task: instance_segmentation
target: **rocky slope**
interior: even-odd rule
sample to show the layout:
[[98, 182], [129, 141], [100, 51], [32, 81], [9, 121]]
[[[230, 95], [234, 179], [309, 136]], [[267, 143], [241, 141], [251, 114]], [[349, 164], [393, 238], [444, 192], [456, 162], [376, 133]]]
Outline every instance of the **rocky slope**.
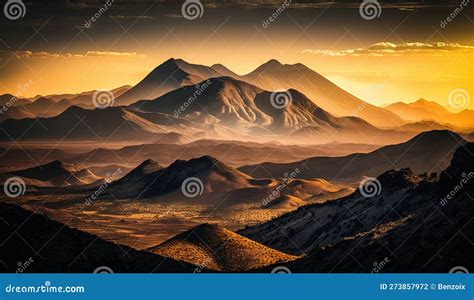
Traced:
[[386, 172], [378, 177], [379, 186], [371, 197], [358, 191], [347, 197], [320, 205], [306, 206], [272, 221], [239, 231], [238, 233], [275, 249], [288, 253], [305, 254], [303, 258], [285, 265], [295, 272], [447, 272], [453, 267], [461, 265], [469, 269], [473, 269], [472, 241], [474, 237], [472, 218], [474, 207], [472, 202], [474, 174], [474, 144], [470, 143], [465, 146], [458, 147], [449, 166], [440, 176], [415, 175], [410, 169]]
[[24, 269], [23, 273], [91, 273], [99, 267], [106, 266], [116, 273], [183, 272], [192, 272], [196, 267], [186, 263], [177, 261], [144, 251], [138, 251], [125, 246], [106, 241], [95, 236], [53, 221], [42, 215], [31, 212], [14, 205], [0, 203], [0, 238], [2, 242], [0, 249], [2, 254], [0, 266], [0, 271], [4, 273], [15, 273], [19, 267], [19, 263], [30, 261], [28, 267]]
[[257, 243], [219, 226], [210, 224], [202, 224], [167, 241], [156, 247], [149, 249], [149, 251], [166, 257], [200, 266], [200, 268], [228, 272], [240, 272], [273, 264], [287, 262], [295, 259], [298, 257], [285, 254]]

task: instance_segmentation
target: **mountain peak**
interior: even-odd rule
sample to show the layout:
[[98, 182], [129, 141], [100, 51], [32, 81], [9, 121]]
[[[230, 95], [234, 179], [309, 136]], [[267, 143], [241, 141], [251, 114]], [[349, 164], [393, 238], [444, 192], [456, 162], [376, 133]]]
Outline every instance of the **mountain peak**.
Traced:
[[423, 98], [420, 98], [413, 103], [430, 103], [433, 101], [429, 101]]
[[410, 141], [416, 141], [433, 142], [433, 145], [440, 142], [441, 141], [449, 140], [453, 140], [453, 139], [458, 141], [461, 143], [465, 142], [465, 141], [460, 135], [455, 132], [448, 130], [432, 130], [430, 131], [422, 132], [411, 139]]
[[270, 60], [258, 67], [256, 70], [262, 70], [260, 71], [270, 70], [275, 68], [279, 68], [283, 67], [283, 64], [278, 61], [279, 60], [274, 59], [270, 59]]
[[55, 160], [51, 162], [43, 165], [39, 167], [46, 168], [65, 168], [65, 164], [61, 161], [59, 160]]
[[217, 63], [218, 64], [214, 64], [210, 67], [213, 68], [223, 68], [227, 69], [223, 64]]
[[174, 58], [171, 58], [158, 65], [147, 77], [154, 73], [159, 72], [157, 71], [162, 71], [163, 69], [167, 70], [170, 68], [179, 68], [179, 60]]
[[179, 60], [181, 59], [171, 58], [170, 58], [168, 59], [161, 64], [164, 64], [175, 63]]
[[201, 265], [203, 260], [206, 261], [206, 268], [218, 271], [240, 271], [253, 269], [277, 263], [295, 260], [298, 257], [285, 254], [253, 241], [225, 228], [215, 224], [201, 224], [166, 241], [158, 246], [148, 249], [151, 252], [175, 259], [176, 260], [183, 261], [197, 265]]
[[[174, 191], [179, 191], [180, 196], [183, 182], [187, 179], [193, 177], [197, 177], [204, 183], [206, 188], [201, 192], [229, 191], [230, 187], [234, 188], [237, 186], [246, 187], [250, 177], [233, 168], [227, 166], [213, 157], [207, 155], [189, 160], [177, 160], [167, 167], [159, 169], [151, 170], [146, 174], [141, 171], [141, 167], [152, 165], [156, 168], [157, 164], [151, 161], [147, 161], [143, 163], [128, 174], [114, 183], [111, 191], [117, 197], [127, 197], [131, 196], [148, 197], [152, 196], [156, 197], [170, 193]], [[159, 177], [159, 182], [155, 179]]]
[[470, 188], [474, 187], [474, 184], [469, 180], [472, 176], [472, 170], [474, 170], [474, 143], [470, 142], [464, 145], [457, 148], [453, 155], [450, 165], [441, 173], [440, 180], [444, 188], [449, 189], [453, 189], [455, 185], [460, 184], [461, 180], [465, 188]]
[[173, 163], [170, 167], [174, 165], [187, 165], [187, 167], [192, 168], [198, 169], [201, 171], [208, 171], [214, 169], [219, 170], [217, 169], [228, 170], [232, 168], [228, 167], [217, 159], [209, 155], [206, 155], [201, 157], [192, 159], [187, 161], [183, 160], [178, 160]]
[[277, 60], [275, 59], [271, 59], [264, 64], [265, 65], [269, 65], [276, 66], [274, 65], [280, 66], [284, 65]]
[[152, 172], [154, 172], [160, 169], [162, 169], [162, 167], [159, 163], [154, 160], [150, 159], [148, 159], [143, 162], [136, 168], [135, 169], [137, 172], [138, 170], [143, 174], [148, 174]]

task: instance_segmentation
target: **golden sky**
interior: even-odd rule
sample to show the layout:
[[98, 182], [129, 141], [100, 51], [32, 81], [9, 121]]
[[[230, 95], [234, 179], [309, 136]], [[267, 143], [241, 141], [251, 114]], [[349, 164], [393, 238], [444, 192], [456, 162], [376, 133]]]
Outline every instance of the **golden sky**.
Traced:
[[[446, 28], [440, 28], [438, 23], [454, 10], [452, 6], [418, 9], [383, 7], [381, 17], [371, 22], [360, 18], [358, 7], [329, 9], [289, 8], [267, 27], [261, 25], [276, 9], [274, 5], [260, 9], [232, 7], [228, 9], [216, 6], [205, 6], [203, 17], [193, 21], [183, 20], [179, 7], [126, 7], [115, 5], [89, 29], [79, 27], [97, 11], [98, 6], [84, 5], [55, 9], [34, 5], [29, 10], [37, 9], [21, 22], [1, 24], [0, 42], [0, 93], [18, 94], [19, 89], [27, 97], [60, 93], [76, 93], [98, 89], [110, 89], [125, 85], [134, 85], [159, 64], [172, 57], [180, 58], [192, 63], [209, 65], [221, 63], [237, 73], [242, 74], [249, 72], [270, 59], [276, 59], [283, 63], [302, 63], [369, 103], [381, 105], [399, 101], [412, 102], [420, 98], [436, 101], [443, 105], [447, 105], [449, 92], [456, 89], [465, 89], [469, 95], [474, 95], [473, 68], [474, 49], [472, 24], [467, 17], [460, 16]], [[20, 87], [31, 80], [33, 84], [26, 89]], [[474, 110], [474, 99], [468, 106]]]

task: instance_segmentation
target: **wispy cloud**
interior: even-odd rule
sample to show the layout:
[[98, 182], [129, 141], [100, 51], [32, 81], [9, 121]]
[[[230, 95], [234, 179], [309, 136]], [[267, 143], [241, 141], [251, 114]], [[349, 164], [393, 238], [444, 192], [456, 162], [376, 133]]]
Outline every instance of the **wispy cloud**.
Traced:
[[382, 42], [373, 44], [366, 48], [360, 48], [340, 50], [316, 49], [305, 49], [297, 52], [301, 54], [310, 54], [328, 56], [359, 56], [366, 55], [379, 56], [392, 55], [415, 54], [434, 54], [458, 52], [471, 55], [474, 54], [474, 46], [464, 45], [457, 43], [450, 43], [438, 42], [430, 44], [429, 43], [411, 42], [398, 44], [387, 42]]
[[14, 52], [4, 51], [0, 51], [0, 58], [15, 58], [19, 59], [46, 58], [73, 58], [96, 57], [136, 57], [143, 58], [147, 56], [144, 54], [139, 54], [135, 52], [130, 52], [98, 51], [88, 51], [84, 53], [72, 54], [74, 53], [54, 53], [42, 51], [18, 51]]
[[146, 16], [132, 15], [128, 16], [126, 15], [117, 15], [115, 16], [111, 16], [112, 18], [119, 19], [154, 19], [154, 17], [150, 16]]

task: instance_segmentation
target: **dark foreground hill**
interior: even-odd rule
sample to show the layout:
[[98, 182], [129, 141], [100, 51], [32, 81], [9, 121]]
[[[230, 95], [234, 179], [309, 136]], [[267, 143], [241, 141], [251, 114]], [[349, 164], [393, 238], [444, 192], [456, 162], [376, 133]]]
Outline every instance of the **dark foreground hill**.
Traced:
[[69, 227], [48, 219], [42, 215], [36, 214], [14, 205], [0, 203], [0, 238], [2, 242], [0, 246], [1, 258], [0, 271], [6, 273], [15, 273], [21, 262], [30, 261], [24, 272], [31, 273], [91, 273], [97, 268], [103, 266], [109, 267], [115, 272], [121, 273], [130, 272], [193, 272], [195, 267], [186, 263], [180, 263], [168, 258], [142, 251], [138, 251], [125, 246], [103, 240], [98, 237]]

